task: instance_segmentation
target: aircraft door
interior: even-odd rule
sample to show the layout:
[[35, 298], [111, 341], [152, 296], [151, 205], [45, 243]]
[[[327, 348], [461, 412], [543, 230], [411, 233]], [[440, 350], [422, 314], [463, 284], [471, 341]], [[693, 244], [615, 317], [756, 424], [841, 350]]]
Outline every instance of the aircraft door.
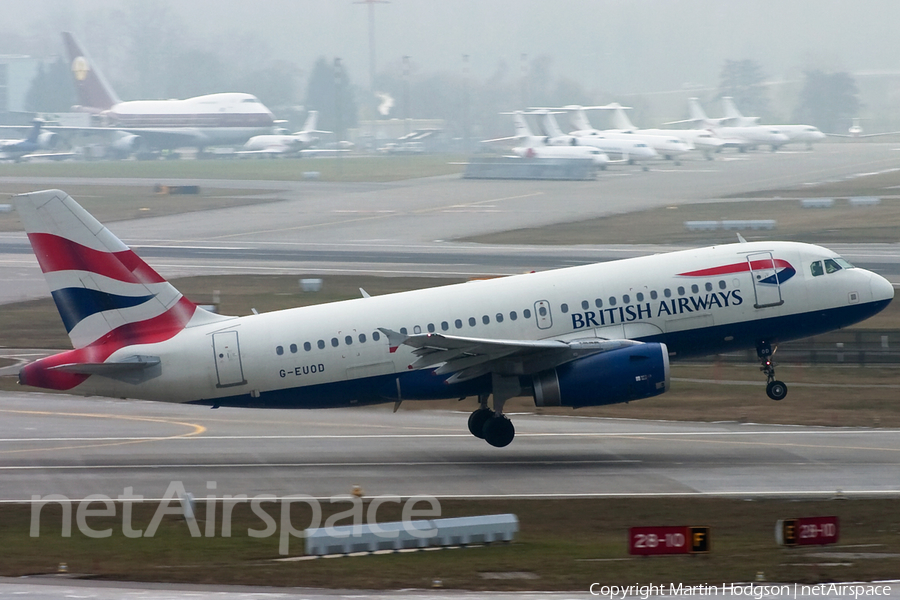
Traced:
[[213, 346], [218, 382], [216, 386], [220, 388], [246, 384], [243, 374], [237, 331], [228, 331], [213, 334]]
[[746, 255], [754, 288], [755, 298], [754, 307], [758, 309], [768, 307], [778, 306], [784, 303], [781, 293], [779, 275], [771, 251]]
[[552, 318], [549, 301], [544, 300], [535, 302], [534, 306], [534, 310], [537, 327], [540, 329], [549, 329], [552, 325]]

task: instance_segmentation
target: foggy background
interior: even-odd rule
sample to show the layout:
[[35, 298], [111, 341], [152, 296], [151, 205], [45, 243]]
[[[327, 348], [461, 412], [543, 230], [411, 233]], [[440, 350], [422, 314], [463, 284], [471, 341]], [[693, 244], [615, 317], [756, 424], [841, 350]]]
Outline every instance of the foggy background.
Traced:
[[[826, 130], [846, 130], [852, 116], [862, 116], [867, 131], [900, 129], [896, 108], [900, 93], [900, 2], [894, 0], [497, 0], [392, 0], [374, 5], [376, 72], [374, 90], [389, 94], [395, 103], [388, 117], [445, 118], [449, 132], [464, 126], [475, 136], [512, 135], [512, 124], [495, 113], [538, 105], [620, 103], [636, 107], [630, 116], [639, 127], [687, 117], [686, 98], [699, 96], [711, 117], [722, 116], [717, 97], [733, 94], [745, 115], [762, 117], [762, 123], [787, 123], [803, 117]], [[339, 56], [359, 119], [380, 118], [369, 75], [369, 6], [349, 0], [279, 0], [252, 2], [232, 0], [137, 1], [133, 0], [2, 0], [0, 7], [0, 54], [24, 54], [43, 57], [62, 54], [60, 31], [72, 31], [124, 100], [183, 97], [221, 91], [241, 91], [255, 94], [280, 117], [297, 121], [312, 96], [318, 60], [319, 79], [333, 77], [333, 60]], [[811, 96], [822, 102], [845, 91], [856, 100], [827, 118], [804, 112]], [[810, 89], [809, 73], [825, 77]], [[591, 120], [603, 127], [604, 115], [594, 113]], [[850, 76], [839, 81], [827, 79], [836, 73]], [[62, 102], [63, 91], [49, 95]], [[328, 129], [328, 114], [319, 126]], [[307, 106], [327, 112], [327, 106]]]

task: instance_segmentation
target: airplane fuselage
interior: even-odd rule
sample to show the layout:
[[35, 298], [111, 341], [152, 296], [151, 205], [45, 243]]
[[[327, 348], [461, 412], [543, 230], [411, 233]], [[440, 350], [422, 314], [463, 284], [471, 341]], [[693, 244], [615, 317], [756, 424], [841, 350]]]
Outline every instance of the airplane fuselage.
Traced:
[[[136, 355], [160, 357], [159, 372], [138, 382], [91, 375], [72, 388], [71, 392], [216, 405], [292, 407], [322, 407], [472, 396], [490, 392], [490, 376], [452, 384], [432, 370], [413, 368], [416, 358], [406, 346], [392, 347], [383, 329], [410, 335], [433, 334], [503, 340], [550, 340], [623, 339], [663, 343], [673, 357], [724, 352], [813, 335], [858, 322], [880, 311], [894, 295], [890, 283], [869, 271], [850, 267], [829, 250], [817, 246], [786, 242], [757, 242], [705, 248], [280, 311], [188, 326], [165, 342], [127, 346], [110, 355], [108, 363]], [[847, 266], [826, 272], [839, 263]], [[531, 385], [525, 376], [522, 389]]]

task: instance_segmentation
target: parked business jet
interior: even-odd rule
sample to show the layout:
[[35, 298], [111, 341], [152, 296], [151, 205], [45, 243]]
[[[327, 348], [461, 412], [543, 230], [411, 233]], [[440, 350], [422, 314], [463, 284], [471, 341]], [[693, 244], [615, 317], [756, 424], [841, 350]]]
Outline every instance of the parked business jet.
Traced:
[[672, 122], [667, 124], [689, 123], [699, 130], [707, 130], [723, 140], [723, 147], [733, 147], [742, 152], [765, 145], [770, 146], [773, 151], [790, 141], [787, 135], [781, 132], [778, 127], [761, 125], [741, 126], [726, 126], [728, 119], [710, 119], [700, 105], [697, 98], [689, 98], [690, 118], [686, 120]]
[[514, 142], [518, 145], [512, 149], [513, 155], [528, 159], [535, 158], [566, 159], [590, 159], [596, 168], [604, 170], [611, 160], [607, 155], [595, 147], [572, 145], [547, 145], [548, 136], [535, 136], [521, 110], [510, 113], [505, 113], [513, 116], [515, 131], [515, 136], [483, 140], [481, 143]]
[[57, 145], [58, 134], [47, 131], [42, 131], [43, 121], [35, 118], [27, 136], [22, 139], [12, 139], [0, 140], [0, 160], [10, 160], [19, 161], [24, 159], [37, 157], [60, 158], [72, 156], [72, 153], [47, 153], [42, 151], [51, 149]]
[[[805, 143], [808, 149], [812, 149], [812, 144], [826, 139], [825, 134], [815, 127], [810, 125], [793, 124], [791, 125], [776, 125], [777, 130], [788, 137], [788, 143]], [[723, 111], [725, 116], [720, 121], [725, 125], [741, 127], [758, 125], [759, 117], [745, 117], [737, 108], [732, 97], [724, 96], [722, 100]]]
[[586, 136], [568, 135], [562, 132], [551, 110], [535, 110], [530, 113], [537, 116], [548, 146], [589, 146], [597, 148], [606, 155], [618, 157], [620, 161], [630, 164], [640, 163], [643, 169], [647, 171], [646, 161], [660, 158], [659, 154], [646, 143], [638, 139], [622, 138], [618, 136], [607, 136], [599, 132], [594, 135]]
[[656, 396], [670, 389], [669, 357], [756, 348], [771, 398], [784, 399], [788, 387], [776, 378], [771, 354], [779, 342], [818, 334], [858, 322], [880, 312], [894, 297], [892, 284], [877, 274], [855, 267], [825, 247], [793, 242], [737, 243], [440, 287], [237, 317], [212, 314], [192, 303], [63, 191], [49, 190], [15, 196], [15, 204], [74, 349], [31, 362], [18, 373], [21, 384], [82, 394], [223, 406], [290, 408], [332, 407], [475, 396], [481, 405], [469, 418], [469, 432], [500, 448], [514, 438], [514, 425], [502, 412], [506, 399], [530, 394], [538, 406], [596, 406]]
[[111, 148], [115, 153], [128, 154], [144, 150], [171, 149], [182, 147], [196, 147], [200, 149], [213, 145], [243, 144], [252, 136], [270, 133], [275, 122], [273, 115], [256, 97], [245, 93], [218, 93], [181, 100], [151, 100], [121, 101], [95, 64], [70, 33], [62, 33], [80, 103], [75, 109], [95, 115], [101, 127], [64, 129], [99, 132], [117, 132], [111, 143]]
[[291, 134], [269, 134], [254, 136], [245, 143], [239, 154], [258, 154], [274, 156], [284, 156], [297, 154], [318, 142], [317, 134], [327, 134], [332, 132], [317, 130], [316, 127], [319, 111], [311, 110], [301, 130]]
[[629, 108], [615, 102], [599, 108], [613, 111], [613, 131], [625, 133], [635, 133], [659, 136], [669, 136], [679, 139], [691, 148], [702, 152], [708, 159], [712, 159], [712, 153], [720, 151], [726, 142], [715, 135], [711, 131], [695, 129], [645, 129], [637, 128], [630, 120], [625, 111]]
[[669, 160], [674, 160], [679, 165], [678, 158], [692, 149], [690, 145], [677, 137], [670, 135], [660, 135], [632, 129], [624, 131], [616, 129], [600, 130], [594, 128], [587, 116], [586, 110], [609, 109], [613, 106], [596, 106], [586, 107], [578, 105], [568, 105], [558, 108], [535, 109], [540, 110], [559, 111], [567, 113], [571, 129], [569, 135], [580, 137], [598, 137], [644, 143], [651, 148], [659, 155]]

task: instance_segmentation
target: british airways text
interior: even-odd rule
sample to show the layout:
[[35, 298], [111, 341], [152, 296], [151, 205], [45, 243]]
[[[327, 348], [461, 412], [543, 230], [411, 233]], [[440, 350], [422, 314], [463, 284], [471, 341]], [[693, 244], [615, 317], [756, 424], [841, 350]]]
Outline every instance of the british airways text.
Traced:
[[740, 305], [744, 302], [739, 289], [728, 292], [720, 292], [703, 295], [661, 300], [656, 308], [655, 315], [651, 302], [647, 303], [602, 309], [572, 314], [572, 327], [576, 330], [588, 327], [597, 327], [641, 320], [657, 317], [678, 315], [682, 314]]

